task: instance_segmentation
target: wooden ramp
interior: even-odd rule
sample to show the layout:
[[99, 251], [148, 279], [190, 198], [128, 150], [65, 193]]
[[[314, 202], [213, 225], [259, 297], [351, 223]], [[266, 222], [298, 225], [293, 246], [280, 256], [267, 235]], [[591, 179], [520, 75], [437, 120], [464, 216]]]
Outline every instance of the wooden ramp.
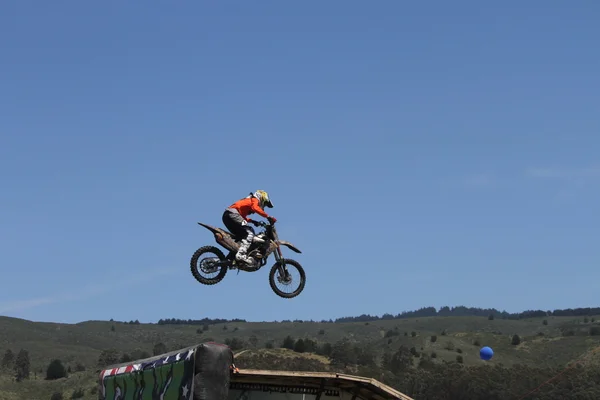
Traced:
[[415, 400], [410, 397], [374, 379], [344, 374], [327, 372], [307, 372], [239, 369], [231, 376], [231, 390], [247, 390], [269, 392], [278, 392], [285, 390], [289, 392], [309, 394], [318, 400], [324, 400], [335, 398], [346, 400]]

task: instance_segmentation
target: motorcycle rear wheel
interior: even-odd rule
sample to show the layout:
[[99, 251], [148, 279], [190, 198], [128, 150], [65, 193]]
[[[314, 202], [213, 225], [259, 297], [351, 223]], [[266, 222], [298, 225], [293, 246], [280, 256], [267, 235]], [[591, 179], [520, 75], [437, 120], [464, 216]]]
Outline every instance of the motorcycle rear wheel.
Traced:
[[[198, 264], [200, 257], [205, 254], [210, 253], [214, 254], [217, 257], [206, 257], [209, 258], [216, 258], [220, 261], [225, 260], [225, 256], [221, 250], [213, 246], [203, 246], [196, 251], [191, 258], [190, 265], [191, 273], [197, 281], [205, 285], [213, 285], [219, 283], [225, 276], [228, 269], [226, 265], [222, 265], [218, 266], [219, 270], [218, 274], [213, 278], [209, 278], [205, 276], [200, 272], [204, 267]], [[206, 260], [202, 260], [201, 263]]]
[[295, 290], [290, 293], [283, 292], [283, 291], [276, 287], [276, 279], [278, 280], [281, 278], [291, 278], [290, 276], [286, 277], [280, 277], [279, 270], [281, 266], [281, 261], [277, 261], [272, 267], [269, 274], [269, 281], [271, 288], [275, 294], [283, 298], [290, 299], [295, 297], [299, 295], [303, 290], [305, 286], [306, 281], [306, 277], [305, 272], [303, 268], [300, 263], [294, 260], [290, 259], [284, 259], [285, 266], [286, 272], [291, 266], [298, 271], [300, 275], [300, 281], [298, 286]]

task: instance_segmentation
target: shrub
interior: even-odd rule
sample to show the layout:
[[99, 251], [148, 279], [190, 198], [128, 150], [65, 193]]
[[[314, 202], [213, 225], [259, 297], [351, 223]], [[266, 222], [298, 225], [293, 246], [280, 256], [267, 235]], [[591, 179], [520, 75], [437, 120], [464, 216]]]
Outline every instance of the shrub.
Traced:
[[225, 344], [230, 347], [231, 350], [235, 351], [240, 350], [246, 347], [246, 344], [243, 340], [238, 338], [233, 338], [231, 339], [227, 338], [229, 339], [225, 339]]
[[414, 357], [418, 357], [419, 354], [418, 353], [415, 347], [411, 347], [409, 351], [410, 351], [410, 352]]
[[60, 360], [56, 359], [56, 360], [51, 361], [47, 368], [46, 375], [46, 379], [49, 380], [54, 380], [66, 377], [67, 376], [67, 372], [64, 366]]
[[120, 361], [120, 363], [125, 363], [133, 361], [132, 357], [129, 354], [125, 353], [121, 356]]
[[165, 344], [161, 342], [158, 343], [153, 346], [153, 355], [155, 356], [163, 354], [168, 352], [168, 350]]
[[295, 343], [293, 349], [293, 351], [300, 353], [304, 353], [305, 351], [305, 344], [303, 339], [299, 338]]
[[387, 331], [384, 336], [386, 338], [394, 337], [399, 335], [399, 332], [390, 329], [390, 330]]
[[80, 388], [79, 388], [75, 390], [74, 391], [72, 394], [71, 399], [79, 399], [84, 397], [84, 390]]
[[293, 338], [289, 335], [283, 340], [282, 347], [288, 349], [293, 350], [293, 349], [295, 342]]

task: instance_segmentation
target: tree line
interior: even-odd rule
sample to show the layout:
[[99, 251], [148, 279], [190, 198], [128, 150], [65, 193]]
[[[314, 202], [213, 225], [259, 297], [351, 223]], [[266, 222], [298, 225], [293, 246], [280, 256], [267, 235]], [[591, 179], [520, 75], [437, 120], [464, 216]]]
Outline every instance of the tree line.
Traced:
[[[297, 323], [309, 322], [332, 323], [365, 322], [369, 322], [373, 321], [431, 317], [484, 317], [514, 320], [554, 316], [559, 317], [569, 316], [576, 317], [600, 315], [600, 307], [575, 308], [550, 310], [528, 310], [517, 313], [511, 313], [504, 311], [500, 311], [494, 308], [483, 308], [459, 306], [453, 307], [445, 306], [438, 309], [434, 307], [425, 307], [412, 311], [406, 311], [396, 314], [386, 313], [380, 316], [367, 314], [363, 314], [359, 316], [351, 316], [319, 321], [308, 320], [292, 320]], [[156, 323], [159, 325], [210, 325], [223, 323], [248, 322], [244, 319], [218, 319], [205, 318], [198, 320], [169, 318], [167, 319], [161, 319]], [[131, 321], [130, 324], [134, 323], [139, 325], [139, 321]], [[284, 320], [283, 322], [293, 322], [290, 320]]]
[[170, 318], [166, 319], [161, 319], [156, 323], [159, 325], [211, 325], [223, 323], [248, 322], [244, 319], [220, 319], [218, 318], [214, 319], [208, 318], [204, 318], [199, 320], [187, 319], [181, 319]]
[[459, 306], [455, 307], [443, 306], [439, 310], [434, 307], [426, 307], [413, 311], [406, 311], [395, 315], [387, 313], [380, 316], [376, 316], [365, 314], [354, 317], [342, 317], [335, 320], [336, 323], [347, 322], [367, 322], [371, 321], [384, 320], [432, 317], [438, 316], [441, 317], [488, 317], [514, 320], [554, 316], [560, 317], [567, 316], [571, 316], [576, 317], [598, 315], [600, 314], [600, 307], [590, 308], [561, 309], [544, 311], [542, 310], [529, 310], [517, 313], [510, 313], [492, 308], [483, 308]]

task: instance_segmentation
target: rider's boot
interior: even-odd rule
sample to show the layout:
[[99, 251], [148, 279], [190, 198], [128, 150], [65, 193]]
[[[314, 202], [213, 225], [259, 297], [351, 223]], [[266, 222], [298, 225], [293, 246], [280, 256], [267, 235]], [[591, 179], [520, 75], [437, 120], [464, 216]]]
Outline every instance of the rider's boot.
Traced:
[[253, 236], [253, 240], [251, 240], [255, 243], [265, 243], [265, 240], [264, 239], [259, 236], [261, 235], [255, 235], [257, 236]]
[[238, 261], [243, 262], [249, 265], [250, 265], [254, 264], [254, 260], [246, 254], [249, 247], [250, 247], [250, 243], [247, 239], [243, 239], [240, 244], [239, 250], [236, 254], [235, 259]]

